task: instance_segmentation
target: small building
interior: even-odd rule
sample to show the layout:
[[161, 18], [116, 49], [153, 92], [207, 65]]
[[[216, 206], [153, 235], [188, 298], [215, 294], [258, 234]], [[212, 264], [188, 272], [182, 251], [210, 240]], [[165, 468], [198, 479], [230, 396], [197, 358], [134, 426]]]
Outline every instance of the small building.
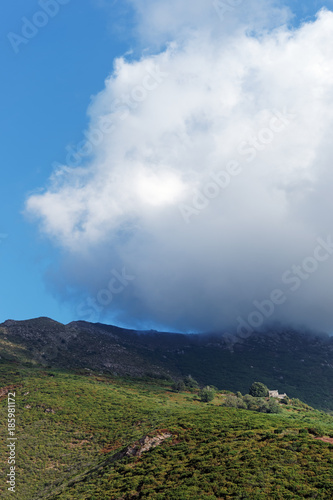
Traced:
[[279, 394], [278, 390], [270, 390], [269, 393], [269, 397], [272, 397], [280, 399], [283, 399], [288, 396], [284, 393], [285, 394]]

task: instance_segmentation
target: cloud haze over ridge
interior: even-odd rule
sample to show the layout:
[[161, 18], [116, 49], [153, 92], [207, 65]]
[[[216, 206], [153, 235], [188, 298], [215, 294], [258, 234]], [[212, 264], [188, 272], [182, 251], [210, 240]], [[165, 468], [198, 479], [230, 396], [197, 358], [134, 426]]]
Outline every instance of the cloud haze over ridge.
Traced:
[[160, 326], [183, 331], [233, 330], [249, 320], [261, 327], [259, 318], [332, 331], [333, 322], [331, 302], [333, 277], [332, 222], [332, 139], [330, 134], [333, 120], [333, 12], [321, 10], [315, 19], [296, 28], [287, 27], [289, 10], [277, 8], [273, 2], [252, 1], [221, 15], [221, 2], [209, 5], [205, 2], [176, 2], [131, 0], [137, 11], [137, 32], [143, 45], [161, 46], [153, 52], [145, 52], [136, 60], [118, 59], [101, 92], [93, 98], [88, 111], [90, 123], [81, 143], [68, 150], [67, 163], [55, 170], [46, 189], [28, 197], [26, 211], [39, 219], [41, 231], [63, 249], [64, 257], [59, 270], [49, 277], [60, 295], [74, 300], [79, 319], [98, 320], [111, 318], [132, 325]]

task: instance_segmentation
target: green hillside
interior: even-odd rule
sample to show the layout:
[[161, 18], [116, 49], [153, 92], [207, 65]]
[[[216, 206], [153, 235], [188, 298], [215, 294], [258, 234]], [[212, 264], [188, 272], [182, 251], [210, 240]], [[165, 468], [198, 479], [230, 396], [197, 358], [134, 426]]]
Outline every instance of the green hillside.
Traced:
[[[282, 414], [264, 414], [249, 410], [223, 407], [226, 396], [223, 391], [217, 392], [212, 403], [200, 402], [197, 390], [176, 392], [172, 390], [170, 381], [150, 378], [122, 378], [82, 369], [74, 371], [53, 370], [25, 361], [0, 359], [1, 390], [1, 498], [13, 498], [13, 493], [6, 491], [6, 475], [8, 471], [6, 443], [7, 396], [6, 388], [16, 392], [17, 457], [15, 498], [20, 500], [55, 499], [133, 499], [137, 498], [162, 499], [302, 499], [306, 498], [331, 499], [333, 495], [333, 445], [328, 438], [333, 436], [333, 417], [295, 401], [290, 405], [281, 405]], [[328, 442], [316, 439], [325, 435]]]
[[333, 412], [333, 337], [288, 330], [256, 333], [247, 338], [237, 338], [235, 343], [231, 344], [225, 341], [223, 335], [190, 335], [154, 332], [143, 333], [107, 325], [87, 323], [80, 321], [64, 325], [47, 318], [38, 318], [26, 321], [7, 321], [0, 326], [0, 355], [4, 359], [20, 359], [41, 364], [46, 367], [76, 370], [85, 368], [111, 375], [139, 377], [150, 375], [180, 378], [190, 374], [203, 385], [212, 384], [223, 390], [247, 392], [250, 382], [257, 380], [264, 382], [269, 387], [287, 393], [289, 397], [297, 398], [318, 409]]

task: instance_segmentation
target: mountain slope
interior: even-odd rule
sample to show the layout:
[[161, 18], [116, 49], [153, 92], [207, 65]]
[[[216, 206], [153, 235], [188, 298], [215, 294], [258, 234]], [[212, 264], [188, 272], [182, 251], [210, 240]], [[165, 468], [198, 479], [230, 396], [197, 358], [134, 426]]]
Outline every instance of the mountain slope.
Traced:
[[[138, 498], [176, 500], [259, 499], [275, 500], [313, 498], [329, 500], [333, 497], [332, 479], [333, 417], [307, 406], [298, 400], [277, 406], [280, 413], [274, 414], [227, 407], [231, 397], [224, 391], [238, 379], [249, 386], [246, 363], [255, 360], [262, 375], [269, 373], [271, 359], [284, 361], [283, 372], [296, 379], [297, 371], [285, 360], [294, 359], [294, 368], [299, 355], [312, 345], [310, 360], [314, 368], [317, 357], [325, 365], [323, 350], [329, 355], [331, 343], [328, 338], [304, 337], [285, 333], [254, 336], [231, 349], [220, 337], [172, 335], [153, 332], [142, 334], [110, 326], [75, 323], [64, 325], [45, 318], [21, 322], [7, 321], [0, 328], [0, 457], [0, 496], [5, 499], [14, 496], [7, 488], [8, 461], [7, 394], [13, 392], [15, 399], [16, 473], [15, 496], [21, 500], [65, 500], [70, 499], [121, 500]], [[230, 368], [229, 381], [225, 387], [221, 378], [220, 390], [209, 404], [200, 400], [198, 390], [174, 392], [170, 374], [178, 376], [189, 368], [195, 369], [202, 380], [226, 375]], [[299, 381], [303, 383], [305, 374], [300, 370]], [[319, 390], [320, 379], [314, 387]]]
[[12, 345], [11, 350], [13, 356], [26, 361], [33, 360], [46, 366], [75, 369], [90, 369], [112, 374], [136, 376], [152, 375], [158, 377], [180, 377], [190, 374], [202, 384], [213, 384], [218, 387], [234, 391], [247, 392], [249, 385], [256, 380], [262, 381], [270, 388], [285, 392], [292, 397], [298, 397], [313, 406], [333, 411], [333, 337], [313, 334], [304, 334], [294, 331], [272, 331], [254, 334], [246, 339], [241, 339], [231, 347], [220, 335], [188, 335], [154, 332], [138, 332], [107, 325], [78, 322], [63, 325], [46, 318], [25, 321], [8, 321], [0, 325], [0, 346], [8, 353], [8, 340]]
[[[78, 499], [113, 500], [143, 498], [151, 499], [200, 500], [237, 499], [242, 498], [275, 500], [313, 498], [330, 500], [332, 496], [332, 444], [314, 438], [324, 436], [333, 441], [333, 418], [326, 414], [303, 406], [287, 406], [281, 414], [265, 414], [221, 406], [226, 396], [219, 392], [210, 404], [201, 403], [196, 392], [172, 392], [169, 382], [150, 379], [126, 379], [89, 372], [85, 375], [35, 366], [22, 368], [19, 379], [15, 379], [17, 365], [0, 360], [0, 378], [9, 376], [16, 386], [17, 448], [17, 479], [15, 497], [21, 500], [57, 500]], [[0, 400], [0, 444], [2, 463], [0, 470], [0, 497], [6, 499], [14, 496], [6, 490], [7, 457], [6, 424], [7, 399], [4, 395]]]

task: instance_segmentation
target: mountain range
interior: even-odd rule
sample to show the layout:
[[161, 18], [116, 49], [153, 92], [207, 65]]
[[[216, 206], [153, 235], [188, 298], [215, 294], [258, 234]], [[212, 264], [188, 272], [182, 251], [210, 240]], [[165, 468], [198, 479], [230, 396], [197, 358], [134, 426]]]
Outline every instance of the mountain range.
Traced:
[[5, 360], [29, 365], [36, 363], [46, 367], [86, 371], [93, 370], [105, 374], [119, 376], [142, 377], [147, 376], [163, 379], [179, 379], [190, 374], [202, 385], [210, 384], [227, 390], [246, 392], [253, 381], [261, 381], [273, 390], [277, 389], [291, 397], [298, 397], [311, 406], [328, 411], [333, 411], [333, 338], [323, 334], [305, 333], [293, 330], [271, 330], [255, 333], [244, 339], [239, 338], [232, 345], [223, 335], [213, 334], [181, 334], [151, 331], [136, 331], [103, 324], [77, 321], [65, 325], [44, 317], [23, 321], [8, 320], [0, 325], [0, 356]]

